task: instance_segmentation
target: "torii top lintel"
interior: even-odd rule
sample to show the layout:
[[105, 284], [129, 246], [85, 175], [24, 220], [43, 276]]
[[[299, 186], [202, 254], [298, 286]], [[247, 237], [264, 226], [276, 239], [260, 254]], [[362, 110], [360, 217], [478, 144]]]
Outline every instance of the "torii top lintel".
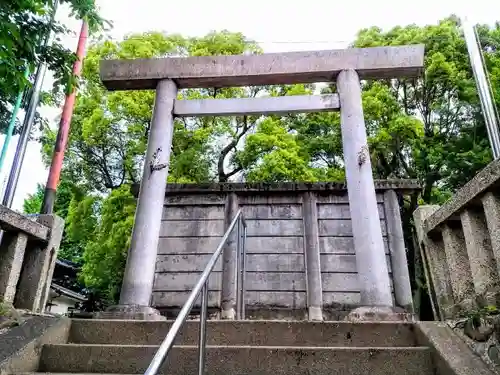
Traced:
[[154, 89], [158, 81], [164, 79], [172, 79], [179, 88], [227, 87], [325, 82], [334, 80], [340, 70], [355, 69], [362, 79], [369, 79], [415, 77], [422, 75], [424, 62], [424, 45], [399, 46], [363, 48], [302, 52], [274, 53], [254, 55], [203, 56], [124, 60], [102, 60], [100, 67], [101, 80], [109, 90], [129, 90]]

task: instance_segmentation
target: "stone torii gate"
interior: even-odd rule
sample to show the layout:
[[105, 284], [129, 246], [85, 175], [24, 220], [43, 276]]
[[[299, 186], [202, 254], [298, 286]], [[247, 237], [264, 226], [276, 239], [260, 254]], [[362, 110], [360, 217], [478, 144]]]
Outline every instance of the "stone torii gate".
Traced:
[[[172, 139], [174, 117], [203, 116], [219, 116], [341, 110], [341, 126], [348, 193], [362, 306], [392, 308], [393, 304], [375, 191], [362, 106], [360, 79], [368, 79], [417, 77], [423, 73], [424, 45], [412, 45], [397, 47], [383, 47], [243, 56], [218, 56], [125, 60], [109, 60], [101, 62], [101, 79], [108, 90], [157, 90], [134, 226], [119, 303], [105, 315], [119, 318], [154, 319], [156, 314], [150, 303], [154, 279], [155, 266]], [[336, 82], [338, 93], [327, 95], [240, 99], [176, 100], [177, 89], [328, 82]], [[309, 259], [317, 273], [312, 279], [321, 282], [319, 254], [316, 259]], [[312, 315], [322, 314], [320, 306], [318, 311], [309, 310]], [[308, 306], [318, 306], [318, 301], [308, 301]]]

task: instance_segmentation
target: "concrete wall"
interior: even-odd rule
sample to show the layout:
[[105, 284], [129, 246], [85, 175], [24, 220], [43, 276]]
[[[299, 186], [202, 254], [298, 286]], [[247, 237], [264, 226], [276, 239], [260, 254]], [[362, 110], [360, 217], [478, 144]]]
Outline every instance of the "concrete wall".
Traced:
[[[360, 300], [347, 191], [343, 185], [327, 184], [282, 184], [274, 185], [217, 184], [213, 185], [168, 185], [164, 207], [158, 252], [152, 306], [162, 310], [181, 307], [224, 234], [225, 227], [240, 207], [243, 211], [248, 229], [246, 291], [245, 301], [247, 308], [274, 308], [303, 309], [307, 307], [308, 280], [306, 255], [318, 251], [320, 255], [322, 298], [324, 307], [350, 308], [359, 304]], [[392, 279], [391, 247], [401, 247], [403, 239], [393, 235], [389, 242], [384, 192], [416, 188], [410, 184], [379, 182], [377, 186], [377, 198], [390, 275]], [[224, 258], [220, 259], [210, 279], [209, 304], [213, 307], [220, 307], [223, 275], [223, 261], [232, 263], [235, 259], [226, 253], [235, 251], [235, 246], [229, 245]], [[313, 199], [312, 212], [304, 216], [304, 199]], [[305, 233], [317, 233], [317, 238], [306, 242], [311, 244], [307, 250], [305, 238]], [[390, 227], [401, 226], [399, 217]]]

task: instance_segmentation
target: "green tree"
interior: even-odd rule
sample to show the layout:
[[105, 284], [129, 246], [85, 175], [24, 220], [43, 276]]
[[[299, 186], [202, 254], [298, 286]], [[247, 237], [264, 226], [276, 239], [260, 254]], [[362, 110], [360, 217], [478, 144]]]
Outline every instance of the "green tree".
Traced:
[[[50, 0], [10, 0], [1, 2], [0, 9], [0, 131], [4, 132], [10, 117], [11, 105], [15, 99], [19, 90], [25, 88], [29, 83], [24, 76], [24, 72], [27, 67], [32, 74], [39, 63], [45, 62], [54, 75], [56, 88], [72, 81], [72, 66], [76, 55], [61, 45], [59, 36], [69, 32], [61, 23], [53, 21], [52, 17], [54, 13], [56, 1]], [[68, 3], [74, 16], [87, 21], [92, 31], [97, 31], [103, 27], [105, 21], [98, 15], [94, 0], [64, 0], [60, 3]], [[58, 37], [51, 46], [43, 46], [43, 41], [51, 32], [55, 33]]]
[[130, 235], [132, 230], [136, 205], [136, 201], [130, 192], [130, 186], [124, 185], [114, 190], [103, 202], [99, 223], [86, 244], [84, 255], [84, 261], [81, 276], [86, 286], [96, 291], [110, 301], [117, 301], [119, 294], [127, 253], [130, 243]]
[[278, 119], [270, 118], [266, 118], [257, 125], [256, 132], [247, 137], [243, 151], [238, 154], [239, 159], [243, 166], [247, 166], [245, 172], [246, 180], [251, 181], [277, 182], [282, 181], [303, 181], [310, 182], [317, 181], [317, 177], [312, 168], [308, 165], [309, 157], [301, 148], [296, 136], [288, 131], [287, 127]]
[[[377, 128], [385, 128], [391, 140], [381, 148], [379, 142], [380, 138], [375, 135], [374, 157], [382, 161], [381, 166], [377, 171], [384, 178], [390, 169], [397, 177], [410, 178], [417, 178], [423, 182], [422, 201], [427, 202], [434, 201], [433, 191], [437, 185], [442, 189], [453, 190], [471, 178], [477, 170], [485, 166], [491, 159], [485, 128], [480, 113], [480, 108], [465, 44], [457, 17], [450, 17], [435, 25], [420, 27], [413, 25], [395, 28], [386, 32], [374, 27], [360, 31], [354, 45], [358, 47], [420, 43], [425, 44], [425, 79], [381, 81], [367, 85], [371, 91], [375, 85], [379, 86], [378, 92], [386, 89], [396, 101], [390, 105], [391, 114], [386, 113], [382, 116], [374, 117], [375, 121], [379, 121]], [[487, 29], [482, 39], [488, 61], [499, 53], [489, 51], [484, 42], [488, 35], [498, 34], [498, 30]], [[390, 165], [389, 169], [385, 172], [383, 165]], [[378, 106], [387, 112], [387, 106]], [[404, 143], [399, 142], [402, 135], [405, 139]], [[369, 107], [366, 116], [371, 116]], [[401, 125], [409, 121], [413, 124]], [[420, 120], [421, 126], [415, 122]]]
[[[74, 183], [63, 177], [63, 178], [58, 188], [58, 192], [54, 207], [54, 213], [63, 218], [67, 217], [70, 204], [73, 195]], [[27, 214], [36, 214], [40, 213], [45, 190], [45, 186], [42, 184], [38, 184], [35, 193], [29, 195], [23, 202], [23, 212]]]
[[[61, 182], [58, 187], [56, 201], [54, 207], [54, 213], [65, 220], [65, 228], [61, 245], [58, 254], [58, 258], [68, 260], [80, 264], [82, 263], [83, 251], [88, 239], [93, 233], [97, 224], [99, 201], [97, 197], [90, 195], [82, 186], [78, 186], [63, 174]], [[27, 214], [37, 214], [40, 212], [44, 196], [45, 186], [39, 183], [35, 192], [27, 197], [23, 203], [23, 212]]]

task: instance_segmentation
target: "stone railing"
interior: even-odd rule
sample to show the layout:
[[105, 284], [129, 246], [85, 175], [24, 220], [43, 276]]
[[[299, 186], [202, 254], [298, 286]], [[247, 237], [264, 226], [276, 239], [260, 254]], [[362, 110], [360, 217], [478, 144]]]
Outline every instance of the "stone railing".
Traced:
[[500, 293], [500, 197], [497, 192], [500, 182], [500, 161], [494, 161], [481, 171], [461, 189], [448, 202], [441, 206], [421, 206], [414, 213], [415, 224], [421, 253], [424, 260], [426, 278], [431, 290], [434, 314], [440, 320], [452, 319], [471, 311], [490, 306], [498, 306]]
[[28, 310], [37, 313], [43, 312], [47, 299], [58, 250], [62, 237], [64, 226], [63, 218], [53, 215], [41, 215], [31, 218], [18, 213], [0, 205], [0, 227], [2, 235], [0, 247], [0, 302], [14, 305], [15, 308]]

